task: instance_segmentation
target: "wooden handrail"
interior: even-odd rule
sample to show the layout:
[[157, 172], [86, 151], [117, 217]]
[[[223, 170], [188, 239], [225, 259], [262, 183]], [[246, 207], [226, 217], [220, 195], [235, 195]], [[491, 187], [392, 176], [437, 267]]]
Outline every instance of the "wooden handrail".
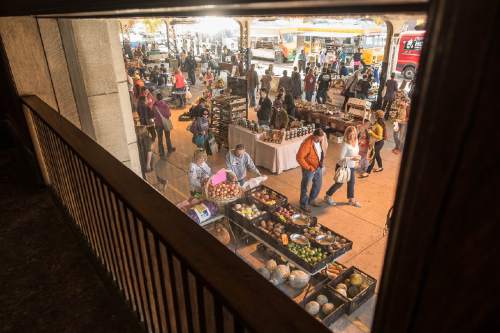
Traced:
[[147, 226], [156, 232], [175, 254], [215, 292], [224, 302], [248, 327], [257, 332], [328, 332], [327, 328], [307, 313], [297, 304], [263, 278], [243, 261], [190, 219], [173, 204], [167, 200], [158, 192], [94, 141], [39, 98], [31, 95], [22, 97], [22, 103], [44, 121], [60, 139], [64, 141], [137, 215]]

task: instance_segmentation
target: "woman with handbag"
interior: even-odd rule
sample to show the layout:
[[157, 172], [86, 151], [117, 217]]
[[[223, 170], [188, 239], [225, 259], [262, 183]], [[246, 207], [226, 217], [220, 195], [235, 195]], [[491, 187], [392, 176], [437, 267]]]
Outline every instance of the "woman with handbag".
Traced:
[[173, 153], [176, 149], [172, 144], [170, 133], [173, 129], [173, 125], [171, 119], [171, 112], [169, 106], [167, 102], [163, 100], [163, 96], [159, 93], [156, 95], [157, 99], [153, 106], [154, 112], [154, 119], [158, 140], [159, 155], [164, 156], [163, 138], [163, 134], [165, 134], [165, 139], [167, 147], [168, 154]]
[[329, 206], [335, 206], [336, 202], [332, 199], [332, 195], [339, 189], [341, 188], [342, 184], [347, 183], [347, 197], [350, 205], [360, 208], [361, 206], [358, 201], [356, 201], [354, 197], [355, 173], [356, 165], [360, 159], [357, 129], [353, 126], [348, 126], [345, 131], [342, 148], [341, 149], [339, 160], [336, 165], [335, 177], [334, 178], [335, 182], [326, 193], [324, 200]]
[[193, 122], [190, 128], [191, 132], [193, 133], [193, 137], [192, 142], [199, 148], [206, 149], [206, 145], [208, 136], [209, 124], [209, 118], [208, 120], [209, 113], [207, 109], [204, 109], [202, 115], [202, 116], [196, 118]]

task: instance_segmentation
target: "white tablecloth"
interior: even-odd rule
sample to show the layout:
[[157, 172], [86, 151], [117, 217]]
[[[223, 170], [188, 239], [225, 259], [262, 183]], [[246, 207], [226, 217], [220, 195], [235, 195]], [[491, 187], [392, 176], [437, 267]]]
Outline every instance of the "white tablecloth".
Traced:
[[255, 158], [254, 160], [256, 165], [264, 167], [274, 173], [279, 174], [286, 170], [293, 169], [299, 166], [298, 162], [296, 160], [296, 156], [301, 144], [306, 137], [302, 137], [286, 141], [281, 144], [277, 144], [265, 142], [256, 139], [255, 148]]
[[238, 144], [244, 144], [246, 148], [246, 152], [251, 156], [254, 161], [255, 159], [255, 152], [256, 138], [258, 134], [254, 133], [251, 131], [243, 127], [231, 124], [228, 128], [228, 140], [229, 148], [232, 149]]

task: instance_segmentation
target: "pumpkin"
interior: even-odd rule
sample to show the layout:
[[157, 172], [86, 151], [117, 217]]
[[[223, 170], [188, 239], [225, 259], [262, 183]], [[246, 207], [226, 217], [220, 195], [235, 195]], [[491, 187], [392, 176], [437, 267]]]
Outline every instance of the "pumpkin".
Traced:
[[317, 296], [316, 300], [320, 305], [324, 305], [324, 304], [328, 303], [328, 299], [325, 295], [321, 294]]
[[330, 303], [327, 303], [323, 304], [321, 309], [324, 314], [327, 315], [328, 315], [333, 312], [334, 308], [334, 304]]
[[320, 305], [318, 302], [314, 301], [309, 301], [305, 306], [305, 310], [310, 314], [313, 316], [317, 315], [319, 313], [320, 309]]
[[337, 288], [334, 290], [341, 295], [347, 298], [347, 293], [345, 289]]
[[276, 261], [272, 259], [271, 259], [267, 261], [265, 266], [269, 272], [273, 272], [276, 269], [277, 265]]
[[308, 283], [310, 278], [309, 275], [304, 272], [300, 270], [295, 270], [290, 273], [289, 279], [289, 283], [291, 287], [297, 289], [301, 289], [305, 287]]
[[356, 273], [352, 273], [350, 277], [350, 284], [354, 286], [358, 286], [359, 287], [362, 283], [363, 282], [363, 278], [360, 274]]
[[284, 265], [278, 265], [274, 271], [272, 273], [271, 277], [271, 281], [274, 285], [278, 285], [286, 281], [288, 278], [290, 274], [290, 270], [288, 266]]

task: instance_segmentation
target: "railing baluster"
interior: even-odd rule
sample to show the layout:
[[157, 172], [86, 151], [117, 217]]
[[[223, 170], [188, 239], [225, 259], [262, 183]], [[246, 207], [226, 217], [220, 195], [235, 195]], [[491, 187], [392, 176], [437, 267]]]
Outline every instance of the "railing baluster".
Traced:
[[150, 266], [152, 267], [155, 287], [155, 292], [157, 300], [157, 307], [159, 315], [160, 322], [159, 324], [160, 332], [169, 332], [170, 330], [167, 323], [167, 318], [168, 312], [167, 308], [163, 283], [163, 273], [161, 269], [160, 259], [161, 260], [159, 249], [160, 244], [156, 234], [148, 229], [147, 235], [148, 239], [147, 243], [149, 246], [148, 250], [150, 254], [151, 258]]
[[74, 218], [76, 221], [80, 229], [80, 231], [85, 237], [84, 227], [85, 229], [83, 215], [81, 207], [81, 200], [79, 196], [79, 189], [77, 183], [77, 178], [73, 166], [73, 155], [69, 147], [65, 144], [63, 144], [63, 154], [69, 177], [71, 195], [72, 195], [75, 214], [76, 214]]
[[91, 242], [90, 243], [91, 248], [94, 253], [100, 262], [101, 259], [99, 247], [97, 241], [96, 234], [92, 223], [93, 217], [90, 205], [91, 205], [87, 187], [87, 181], [84, 174], [83, 163], [80, 158], [76, 158], [75, 163], [76, 161], [75, 168], [76, 166], [77, 175], [81, 192], [83, 209], [84, 209], [87, 228]]
[[189, 271], [187, 271], [187, 280], [188, 290], [191, 307], [191, 313], [192, 331], [196, 333], [201, 332], [200, 327], [200, 313], [198, 301], [197, 288], [197, 284], [196, 277]]
[[118, 232], [116, 228], [116, 208], [112, 200], [112, 192], [106, 184], [103, 184], [103, 186], [107, 209], [109, 214], [109, 224], [110, 234], [114, 251], [115, 258], [117, 265], [120, 284], [122, 290], [127, 300], [131, 301], [130, 300], [128, 285], [122, 257], [122, 254], [118, 237]]
[[152, 325], [152, 321], [151, 310], [149, 304], [149, 293], [146, 286], [145, 279], [146, 281], [144, 263], [143, 258], [140, 251], [140, 239], [138, 233], [138, 225], [139, 223], [134, 213], [129, 214], [131, 219], [129, 225], [133, 248], [134, 249], [133, 254], [136, 261], [138, 276], [141, 298], [143, 302], [143, 307], [146, 320], [147, 327], [149, 332], [153, 332]]
[[205, 317], [206, 332], [209, 333], [217, 333], [216, 327], [215, 312], [214, 302], [212, 293], [205, 287], [203, 289], [203, 294], [205, 309], [204, 307]]
[[146, 272], [149, 293], [150, 305], [152, 316], [153, 327], [155, 332], [161, 332], [161, 328], [159, 312], [159, 308], [158, 291], [154, 280], [153, 263], [153, 258], [154, 252], [149, 251], [151, 247], [150, 240], [148, 234], [150, 233], [147, 228], [142, 221], [139, 220], [139, 235], [142, 240], [141, 245], [146, 267], [147, 267]]
[[87, 199], [87, 206], [90, 213], [90, 224], [93, 231], [96, 247], [95, 249], [98, 254], [98, 258], [102, 265], [105, 266], [104, 256], [104, 252], [97, 227], [97, 220], [96, 213], [95, 202], [92, 195], [91, 184], [91, 179], [85, 162], [81, 161], [81, 165], [85, 187]]
[[174, 333], [179, 333], [178, 324], [179, 326], [178, 312], [176, 308], [176, 300], [175, 285], [175, 281], [172, 279], [171, 258], [170, 254], [165, 245], [161, 243], [160, 247], [161, 253], [161, 267], [164, 274], [164, 282], [169, 313], [171, 331]]
[[176, 308], [180, 324], [181, 332], [189, 332], [188, 319], [188, 312], [186, 308], [186, 301], [185, 294], [183, 286], [182, 274], [179, 260], [173, 255], [171, 255], [170, 262], [171, 267], [172, 280], [175, 286], [176, 304]]
[[223, 328], [223, 332], [226, 333], [233, 333], [235, 332], [234, 321], [234, 317], [232, 314], [232, 312], [225, 307], [223, 307], [223, 312], [222, 310], [223, 316], [223, 323], [224, 321]]
[[133, 222], [133, 217], [131, 211], [125, 207], [122, 207], [123, 203], [120, 201], [119, 203], [121, 212], [123, 208], [123, 216], [122, 225], [125, 237], [128, 257], [133, 280], [134, 290], [136, 297], [136, 304], [139, 309], [140, 318], [146, 328], [146, 313], [143, 305], [141, 293], [140, 288], [140, 284], [138, 271], [136, 263], [136, 258], [135, 254], [130, 230], [130, 226]]
[[102, 226], [104, 231], [105, 241], [107, 245], [111, 258], [111, 263], [113, 278], [117, 283], [120, 290], [124, 290], [120, 279], [120, 275], [117, 260], [117, 256], [115, 252], [115, 248], [111, 234], [110, 227], [110, 217], [109, 219], [110, 208], [108, 205], [104, 191], [104, 186], [100, 178], [96, 176], [96, 182], [101, 205], [103, 220], [103, 224]]

